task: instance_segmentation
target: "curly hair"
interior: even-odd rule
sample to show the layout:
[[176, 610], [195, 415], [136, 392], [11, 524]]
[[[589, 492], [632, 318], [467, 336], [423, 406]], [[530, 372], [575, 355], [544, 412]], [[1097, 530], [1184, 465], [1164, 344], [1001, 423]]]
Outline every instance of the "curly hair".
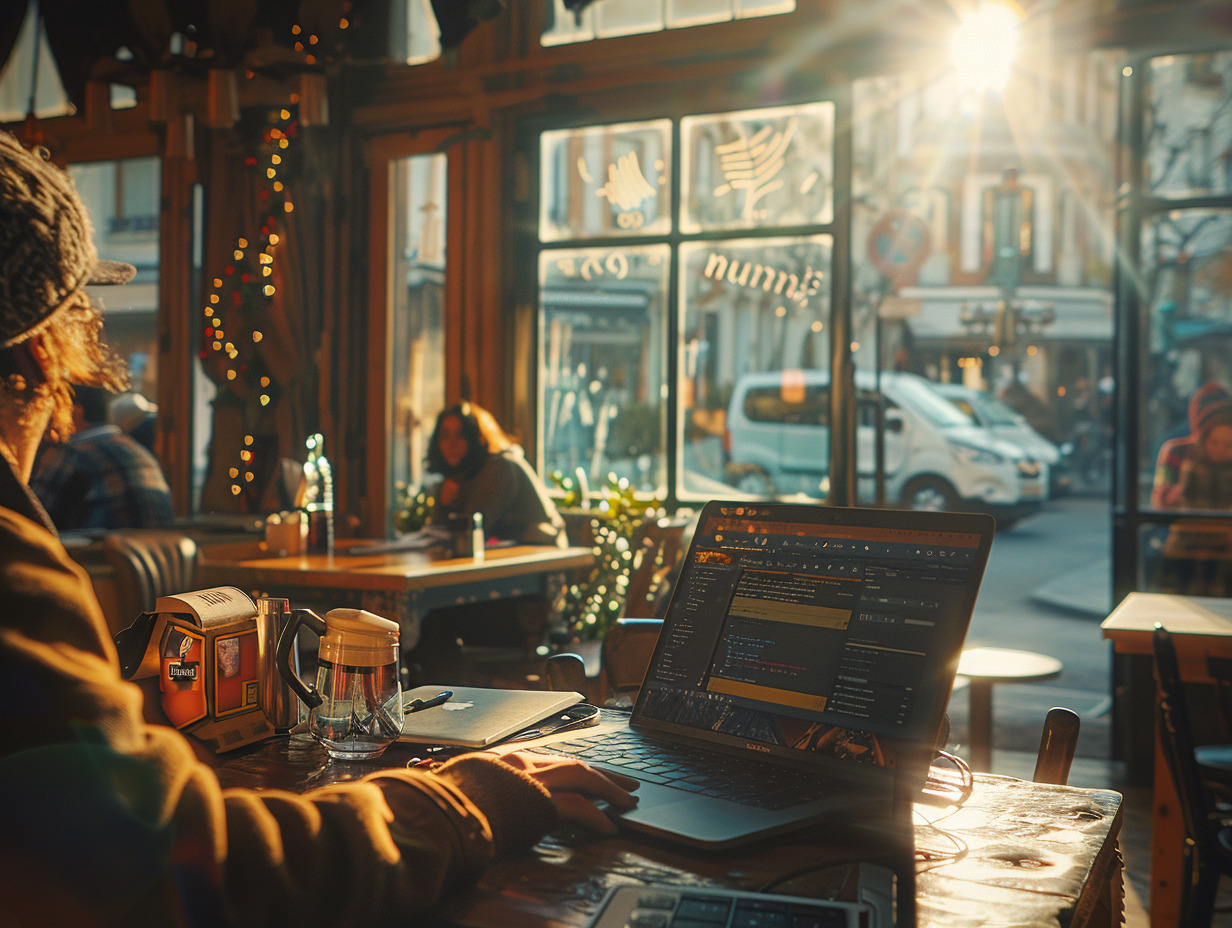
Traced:
[[72, 431], [73, 385], [96, 386], [115, 391], [124, 389], [127, 384], [127, 373], [123, 362], [117, 358], [102, 340], [103, 319], [100, 312], [82, 290], [42, 328], [37, 338], [0, 349], [0, 399], [7, 405], [21, 411], [19, 421], [50, 406], [49, 438], [64, 441]]

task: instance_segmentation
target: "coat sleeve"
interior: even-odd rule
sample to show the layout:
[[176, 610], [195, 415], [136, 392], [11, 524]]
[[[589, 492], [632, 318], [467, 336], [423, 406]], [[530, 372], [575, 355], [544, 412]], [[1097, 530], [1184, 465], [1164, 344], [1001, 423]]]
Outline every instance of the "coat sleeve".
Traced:
[[0, 508], [0, 702], [9, 711], [6, 738], [0, 744], [0, 790], [5, 806], [0, 822], [0, 924], [348, 925], [399, 924], [472, 878], [495, 856], [527, 846], [557, 822], [547, 791], [533, 779], [492, 757], [462, 756], [431, 773], [397, 769], [300, 795], [281, 791], [224, 790], [177, 730], [143, 722], [141, 690], [120, 677], [116, 654], [88, 580], [49, 532], [20, 515]]

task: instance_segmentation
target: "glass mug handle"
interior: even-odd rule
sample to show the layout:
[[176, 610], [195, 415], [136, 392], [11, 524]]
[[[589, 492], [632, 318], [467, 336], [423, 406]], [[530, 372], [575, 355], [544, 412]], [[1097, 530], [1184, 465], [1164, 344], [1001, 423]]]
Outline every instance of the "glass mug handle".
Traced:
[[314, 687], [308, 687], [290, 666], [290, 653], [296, 642], [296, 634], [301, 624], [308, 627], [319, 635], [324, 636], [326, 632], [326, 622], [309, 609], [298, 609], [292, 611], [290, 619], [278, 640], [276, 656], [276, 663], [280, 673], [289, 686], [310, 710], [322, 704], [323, 699]]

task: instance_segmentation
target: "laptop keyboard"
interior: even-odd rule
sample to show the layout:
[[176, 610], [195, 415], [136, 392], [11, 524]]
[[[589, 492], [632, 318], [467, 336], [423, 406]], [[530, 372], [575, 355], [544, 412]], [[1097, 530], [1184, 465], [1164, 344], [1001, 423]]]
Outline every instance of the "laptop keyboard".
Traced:
[[790, 928], [847, 928], [883, 924], [868, 905], [697, 886], [681, 887], [661, 885], [645, 886], [621, 886], [608, 893], [587, 928]]
[[535, 749], [547, 753], [564, 753], [593, 764], [614, 768], [636, 779], [729, 800], [748, 806], [772, 810], [787, 808], [825, 797], [831, 788], [815, 773], [728, 757], [712, 752], [650, 742], [629, 730], [592, 735]]

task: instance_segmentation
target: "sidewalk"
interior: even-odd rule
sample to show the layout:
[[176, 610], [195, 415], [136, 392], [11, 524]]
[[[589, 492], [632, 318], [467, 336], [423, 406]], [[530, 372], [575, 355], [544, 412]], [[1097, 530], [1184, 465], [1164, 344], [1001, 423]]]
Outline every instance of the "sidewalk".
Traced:
[[1112, 597], [1111, 566], [1109, 559], [1102, 559], [1059, 576], [1042, 586], [1031, 597], [1038, 603], [1101, 619], [1106, 618], [1113, 608]]

